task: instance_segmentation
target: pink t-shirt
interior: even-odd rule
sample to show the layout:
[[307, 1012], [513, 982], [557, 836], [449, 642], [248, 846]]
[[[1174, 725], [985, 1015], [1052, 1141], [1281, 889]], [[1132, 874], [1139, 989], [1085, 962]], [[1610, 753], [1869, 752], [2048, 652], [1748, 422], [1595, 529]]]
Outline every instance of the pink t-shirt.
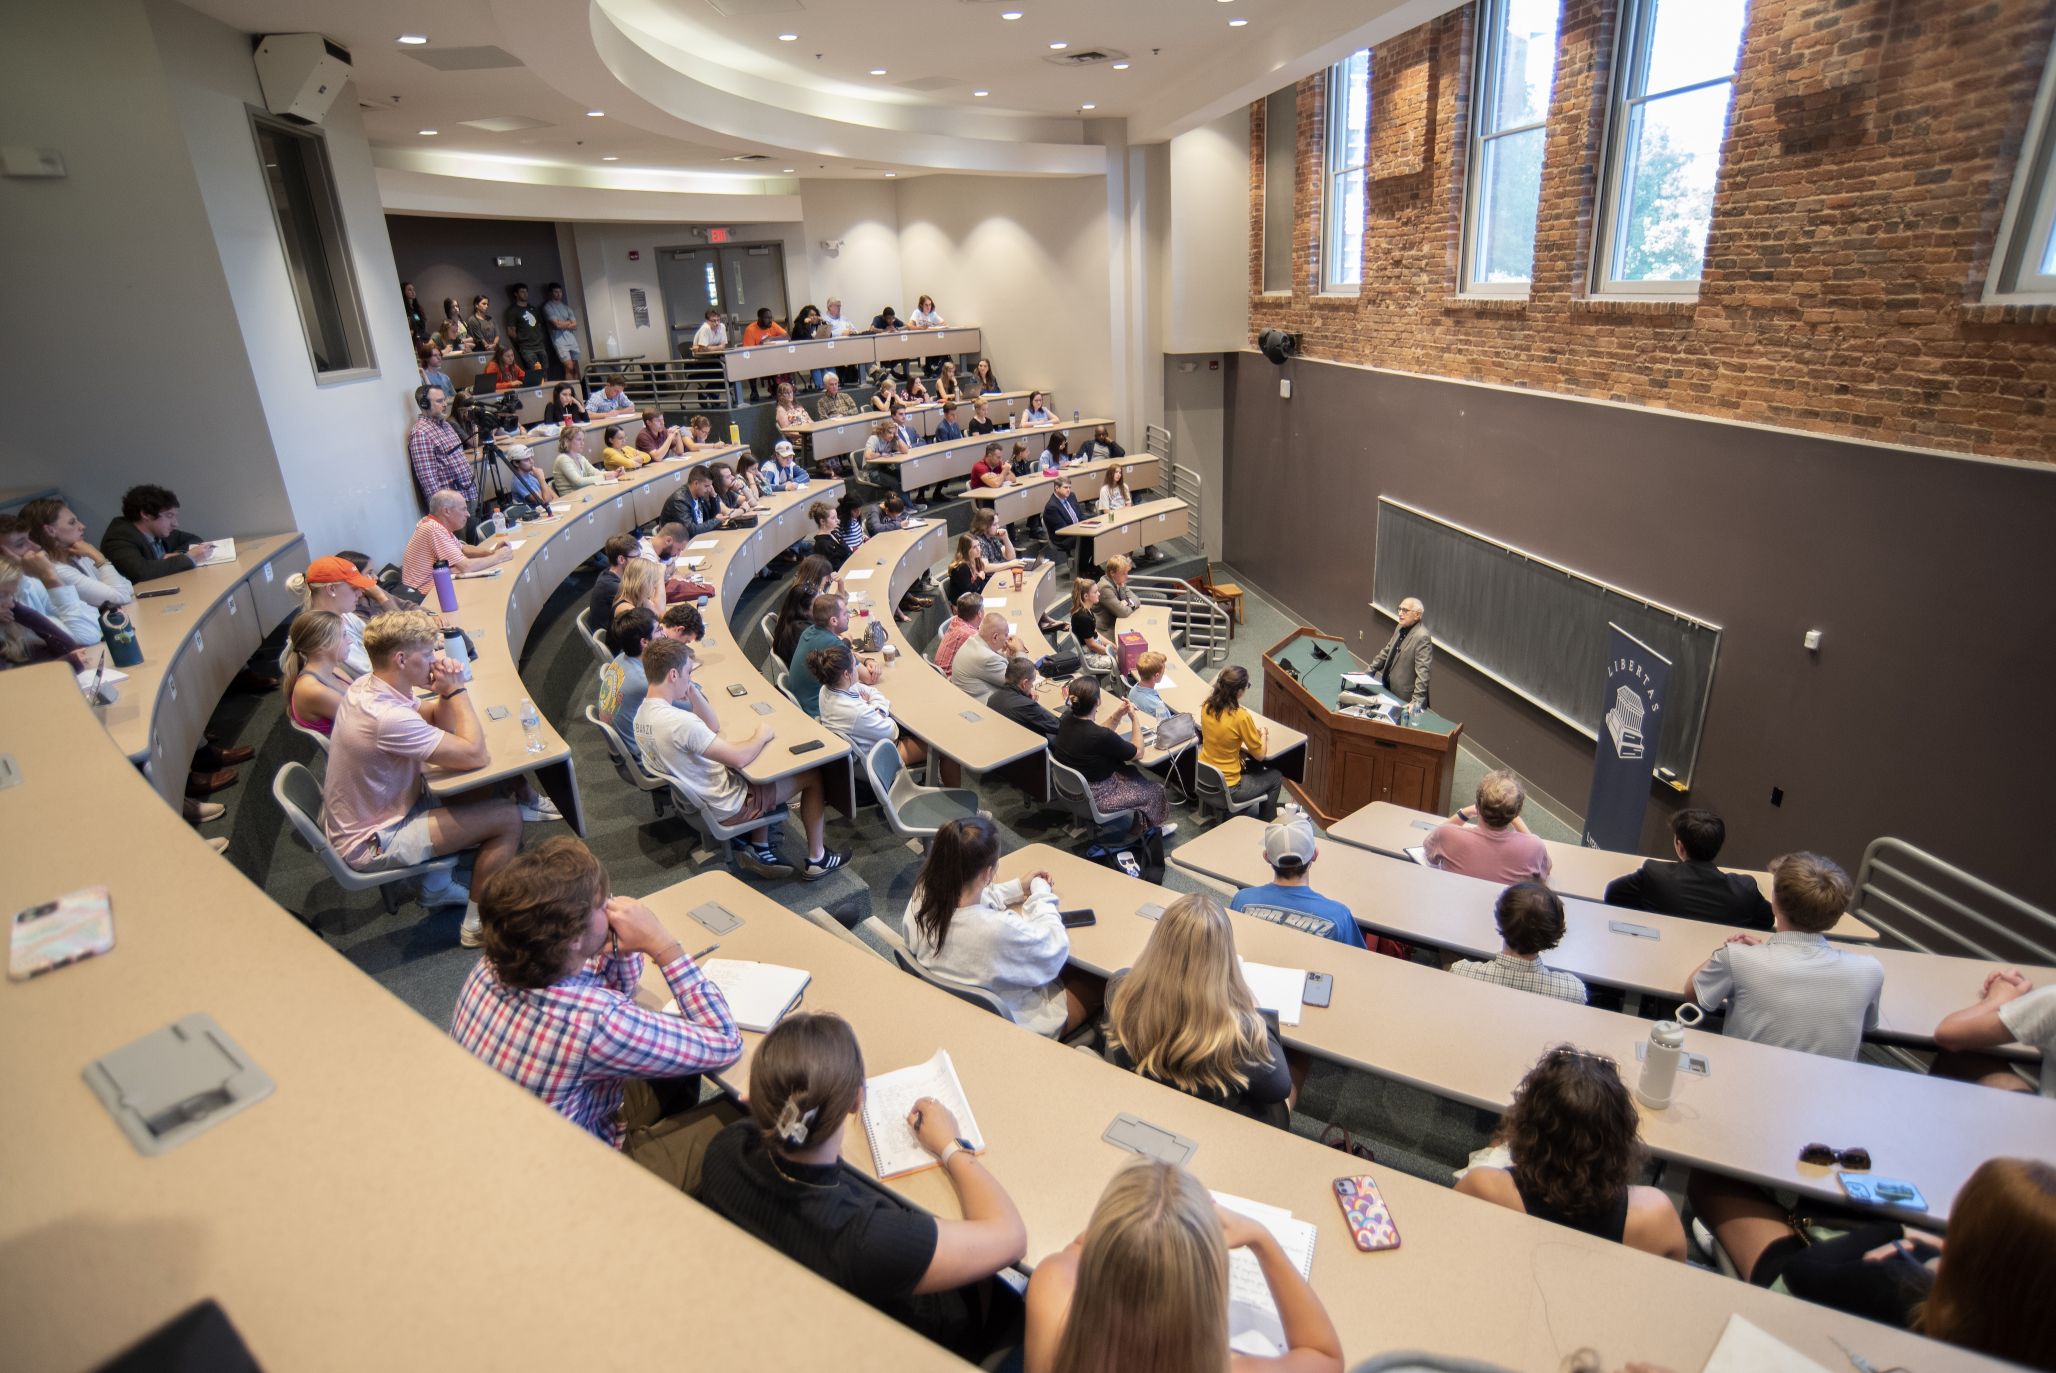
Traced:
[[403, 819], [421, 792], [423, 764], [446, 734], [422, 717], [412, 696], [370, 673], [354, 681], [346, 691], [333, 726], [323, 794], [323, 824], [330, 846], [352, 867], [374, 856], [373, 840], [379, 832]]
[[1481, 825], [1469, 826], [1445, 822], [1430, 833], [1424, 846], [1430, 866], [1502, 884], [1531, 880], [1547, 881], [1552, 864], [1542, 839], [1509, 826], [1496, 830]]
[[951, 670], [957, 650], [976, 632], [977, 624], [953, 615], [944, 630], [935, 657], [935, 664], [945, 672]]
[[424, 593], [432, 589], [432, 564], [437, 560], [447, 560], [454, 568], [464, 555], [462, 545], [446, 526], [432, 516], [424, 516], [418, 523], [405, 548], [402, 565], [403, 582]]

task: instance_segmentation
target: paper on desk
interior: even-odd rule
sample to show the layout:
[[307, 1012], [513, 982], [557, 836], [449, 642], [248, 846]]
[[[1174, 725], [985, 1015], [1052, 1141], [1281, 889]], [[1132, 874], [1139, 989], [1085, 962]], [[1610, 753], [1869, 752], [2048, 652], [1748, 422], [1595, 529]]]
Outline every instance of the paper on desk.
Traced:
[[237, 557], [234, 538], [211, 539], [212, 549], [209, 557], [203, 562], [195, 563], [196, 567], [211, 566], [226, 563], [233, 563]]
[[844, 582], [866, 580], [874, 576], [875, 568], [867, 568], [844, 573]]
[[1802, 1355], [1738, 1314], [1731, 1314], [1720, 1339], [1704, 1367], [1703, 1373], [1829, 1373], [1823, 1365]]
[[[1245, 1248], [1230, 1251], [1230, 1315], [1231, 1349], [1258, 1357], [1276, 1357], [1287, 1349], [1280, 1315], [1256, 1258]], [[1309, 1282], [1318, 1230], [1312, 1223], [1296, 1218], [1287, 1210], [1223, 1192], [1211, 1193], [1217, 1205], [1258, 1222], [1271, 1232], [1290, 1261]]]
[[688, 549], [706, 549], [717, 548], [719, 544], [718, 540], [709, 538], [696, 540], [688, 544]]
[[113, 685], [128, 680], [129, 675], [110, 666], [103, 670], [97, 667], [75, 673], [81, 690], [90, 690], [97, 682], [102, 685]]
[[1007, 605], [1007, 598], [987, 596], [983, 598], [983, 606], [988, 609], [994, 609], [1003, 607]]
[[518, 550], [525, 546], [526, 540], [508, 538], [503, 540], [504, 546], [515, 550]]
[[692, 556], [682, 556], [673, 559], [674, 565], [690, 568], [697, 568], [703, 566], [707, 560], [705, 555], [694, 555]]
[[1275, 1011], [1282, 1026], [1296, 1026], [1300, 1024], [1307, 971], [1303, 969], [1287, 968], [1239, 959], [1243, 974], [1261, 1009]]
[[497, 567], [487, 570], [472, 572], [455, 573], [453, 579], [460, 580], [498, 577], [501, 573], [501, 569]]

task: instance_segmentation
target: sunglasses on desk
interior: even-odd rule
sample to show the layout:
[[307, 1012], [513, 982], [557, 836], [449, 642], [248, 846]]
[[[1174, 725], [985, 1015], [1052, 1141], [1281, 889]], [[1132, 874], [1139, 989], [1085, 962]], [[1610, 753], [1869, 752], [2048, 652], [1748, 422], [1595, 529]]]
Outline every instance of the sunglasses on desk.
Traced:
[[1799, 1162], [1820, 1166], [1831, 1166], [1839, 1164], [1843, 1168], [1856, 1171], [1868, 1171], [1872, 1166], [1872, 1160], [1866, 1148], [1857, 1147], [1839, 1150], [1823, 1143], [1809, 1143], [1801, 1149]]

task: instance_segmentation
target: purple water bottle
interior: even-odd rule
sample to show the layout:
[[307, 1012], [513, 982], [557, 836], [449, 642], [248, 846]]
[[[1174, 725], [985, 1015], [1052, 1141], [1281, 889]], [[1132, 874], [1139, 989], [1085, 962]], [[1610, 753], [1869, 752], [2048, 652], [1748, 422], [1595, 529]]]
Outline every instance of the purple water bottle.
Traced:
[[454, 588], [454, 580], [448, 561], [439, 559], [433, 563], [433, 579], [441, 610], [446, 613], [454, 612], [457, 608], [457, 601]]

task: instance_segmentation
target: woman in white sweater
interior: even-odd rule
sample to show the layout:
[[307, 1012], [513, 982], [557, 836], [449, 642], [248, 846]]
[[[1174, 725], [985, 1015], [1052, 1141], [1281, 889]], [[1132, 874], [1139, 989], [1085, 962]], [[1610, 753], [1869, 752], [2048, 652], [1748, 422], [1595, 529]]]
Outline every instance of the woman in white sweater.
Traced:
[[1048, 872], [1037, 871], [1024, 880], [994, 883], [1001, 848], [994, 823], [981, 815], [950, 821], [935, 836], [904, 916], [905, 936], [914, 955], [940, 976], [988, 989], [1004, 1004], [1016, 1022], [1047, 1037], [1077, 1028], [1093, 1010], [1063, 979], [1070, 946]]
[[33, 541], [47, 555], [61, 582], [75, 590], [80, 601], [98, 611], [107, 607], [129, 605], [134, 599], [134, 587], [96, 547], [86, 541], [84, 523], [60, 500], [45, 498], [27, 503], [20, 512]]
[[891, 714], [891, 703], [881, 692], [857, 679], [855, 655], [845, 643], [810, 651], [803, 667], [821, 683], [818, 714], [822, 723], [866, 755], [880, 741], [893, 741], [904, 765], [917, 766], [928, 757], [920, 740], [902, 736]]

